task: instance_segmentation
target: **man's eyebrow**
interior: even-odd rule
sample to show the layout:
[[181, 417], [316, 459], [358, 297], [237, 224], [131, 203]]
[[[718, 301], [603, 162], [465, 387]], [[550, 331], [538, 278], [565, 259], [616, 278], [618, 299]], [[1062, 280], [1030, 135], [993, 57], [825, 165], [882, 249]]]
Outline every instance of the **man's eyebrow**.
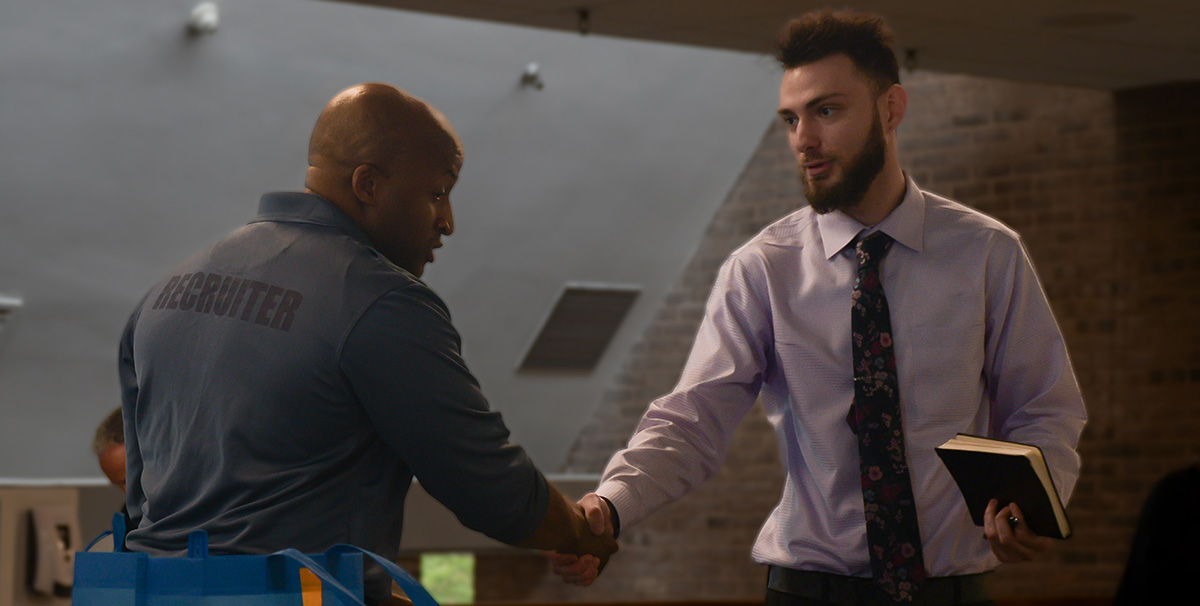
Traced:
[[804, 106], [808, 109], [811, 109], [834, 98], [848, 96], [843, 93], [832, 93], [815, 98], [809, 102]]
[[[811, 109], [832, 99], [840, 97], [846, 97], [847, 95], [843, 93], [830, 93], [813, 99], [805, 104], [805, 109]], [[787, 117], [795, 115], [795, 113], [792, 109], [786, 108], [778, 108], [777, 113], [781, 116]]]

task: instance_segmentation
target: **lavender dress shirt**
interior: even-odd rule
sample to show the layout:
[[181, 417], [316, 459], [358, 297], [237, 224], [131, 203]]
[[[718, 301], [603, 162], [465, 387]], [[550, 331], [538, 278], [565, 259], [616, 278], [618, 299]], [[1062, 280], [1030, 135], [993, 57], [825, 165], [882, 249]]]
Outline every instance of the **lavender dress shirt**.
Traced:
[[[865, 227], [839, 211], [819, 216], [806, 206], [771, 225], [731, 255], [719, 272], [692, 350], [675, 390], [651, 404], [626, 448], [611, 458], [597, 492], [612, 502], [625, 529], [693, 489], [718, 471], [735, 427], [758, 398], [776, 432], [787, 476], [781, 499], [762, 528], [751, 554], [755, 561], [798, 569], [870, 577], [856, 438], [844, 421], [853, 399], [850, 299], [856, 270], [852, 241]], [[903, 202], [876, 227], [897, 240], [882, 265], [882, 279], [891, 309], [907, 450], [927, 568], [932, 576], [978, 573], [998, 566], [980, 527], [973, 525], [956, 486], [933, 450], [959, 431], [1034, 444], [1043, 450], [1064, 503], [1078, 479], [1080, 461], [1075, 449], [1087, 416], [1061, 334], [1018, 234], [998, 221], [961, 204], [922, 190], [909, 178]]]

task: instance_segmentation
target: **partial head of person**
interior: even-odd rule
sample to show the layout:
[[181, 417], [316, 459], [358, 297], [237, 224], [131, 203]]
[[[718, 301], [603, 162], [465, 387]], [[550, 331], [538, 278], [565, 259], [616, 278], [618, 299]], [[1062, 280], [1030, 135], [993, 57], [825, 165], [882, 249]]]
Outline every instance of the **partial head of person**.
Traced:
[[790, 146], [795, 156], [805, 193], [812, 208], [819, 213], [854, 210], [862, 201], [893, 196], [897, 185], [903, 192], [903, 176], [896, 153], [895, 134], [906, 110], [907, 96], [899, 84], [899, 66], [892, 48], [893, 36], [880, 17], [855, 12], [825, 10], [805, 15], [788, 23], [780, 34], [775, 55], [784, 70], [780, 90], [779, 115], [788, 128]]
[[100, 467], [102, 471], [112, 484], [125, 491], [126, 487], [126, 458], [122, 409], [118, 407], [106, 416], [96, 430], [92, 446], [93, 452], [96, 456]]
[[434, 250], [442, 245], [442, 238], [454, 232], [454, 222], [449, 195], [459, 176], [463, 160], [462, 143], [445, 116], [429, 104], [388, 84], [366, 83], [341, 91], [329, 102], [317, 120], [310, 141], [306, 189], [334, 204], [361, 228], [375, 249], [391, 262], [420, 278], [426, 264], [434, 260]]

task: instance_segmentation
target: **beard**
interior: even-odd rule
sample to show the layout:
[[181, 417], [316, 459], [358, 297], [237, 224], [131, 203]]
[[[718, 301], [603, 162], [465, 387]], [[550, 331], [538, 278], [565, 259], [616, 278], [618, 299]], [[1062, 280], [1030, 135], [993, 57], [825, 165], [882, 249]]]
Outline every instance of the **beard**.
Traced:
[[880, 117], [877, 111], [872, 127], [862, 148], [845, 165], [841, 181], [824, 187], [820, 187], [820, 182], [811, 180], [801, 173], [801, 180], [806, 198], [815, 212], [822, 214], [854, 207], [860, 203], [871, 185], [882, 170], [885, 162], [885, 141]]

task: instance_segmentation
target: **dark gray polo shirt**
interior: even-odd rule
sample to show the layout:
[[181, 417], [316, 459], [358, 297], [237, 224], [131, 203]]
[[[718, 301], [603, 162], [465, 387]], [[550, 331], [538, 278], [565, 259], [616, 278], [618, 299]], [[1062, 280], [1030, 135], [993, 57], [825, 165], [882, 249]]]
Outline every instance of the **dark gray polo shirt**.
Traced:
[[399, 546], [404, 498], [414, 474], [428, 492], [455, 513], [464, 525], [506, 543], [532, 535], [548, 507], [548, 485], [521, 447], [512, 444], [500, 414], [491, 410], [460, 354], [460, 340], [444, 303], [423, 282], [384, 259], [349, 218], [320, 197], [297, 192], [264, 195], [257, 218], [175, 269], [152, 288], [131, 317], [122, 338], [119, 363], [126, 423], [128, 509], [135, 526], [126, 539], [130, 549], [158, 554], [183, 554], [191, 530], [206, 529], [213, 553], [265, 553], [288, 547], [315, 553], [337, 543], [351, 543], [394, 559]]

